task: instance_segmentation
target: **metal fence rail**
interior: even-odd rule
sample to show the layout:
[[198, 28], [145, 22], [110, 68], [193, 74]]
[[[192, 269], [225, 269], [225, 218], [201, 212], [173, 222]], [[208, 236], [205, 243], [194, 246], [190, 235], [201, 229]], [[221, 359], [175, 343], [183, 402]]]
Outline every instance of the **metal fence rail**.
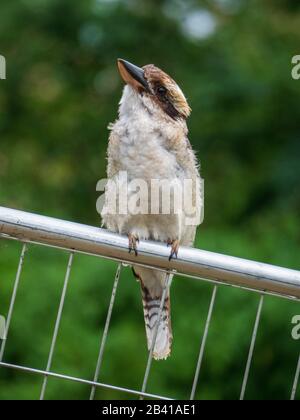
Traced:
[[[155, 342], [151, 347], [141, 390], [133, 390], [99, 382], [104, 351], [116, 294], [122, 267], [122, 263], [140, 265], [165, 271], [170, 274], [182, 275], [196, 279], [209, 281], [215, 284], [213, 291], [204, 333], [200, 346], [198, 362], [196, 366], [194, 379], [191, 383], [191, 392], [190, 399], [194, 399], [201, 369], [211, 320], [219, 284], [228, 285], [256, 292], [260, 295], [255, 323], [241, 391], [240, 399], [244, 399], [251, 367], [259, 324], [264, 302], [264, 295], [275, 295], [279, 297], [296, 301], [300, 301], [300, 271], [292, 270], [191, 248], [180, 247], [177, 259], [169, 261], [169, 250], [162, 244], [149, 241], [140, 241], [138, 257], [128, 252], [128, 238], [98, 228], [0, 207], [0, 238], [17, 240], [23, 243], [20, 259], [7, 318], [6, 335], [7, 340], [27, 248], [32, 243], [70, 251], [70, 255], [49, 353], [47, 365], [44, 371], [22, 366], [13, 365], [3, 362], [5, 351], [6, 340], [2, 341], [0, 352], [0, 367], [11, 368], [44, 376], [40, 399], [44, 399], [47, 386], [48, 376], [92, 385], [90, 399], [94, 399], [96, 387], [117, 390], [144, 398], [171, 399], [163, 396], [151, 394], [146, 392], [152, 359], [152, 354]], [[109, 259], [119, 262], [117, 269], [103, 335], [100, 345], [99, 354], [93, 381], [60, 374], [51, 371], [52, 361], [64, 306], [73, 259], [74, 253], [81, 253]], [[291, 399], [295, 399], [300, 373], [300, 356], [291, 390]], [[166, 288], [170, 276], [167, 276]]]

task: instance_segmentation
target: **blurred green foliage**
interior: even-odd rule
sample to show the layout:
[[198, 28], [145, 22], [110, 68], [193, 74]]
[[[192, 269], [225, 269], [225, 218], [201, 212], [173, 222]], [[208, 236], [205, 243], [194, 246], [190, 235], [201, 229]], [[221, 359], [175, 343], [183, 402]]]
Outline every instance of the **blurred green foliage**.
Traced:
[[[0, 53], [7, 59], [7, 81], [0, 81], [0, 189], [1, 205], [95, 225], [101, 224], [95, 209], [97, 181], [105, 176], [107, 136], [107, 125], [116, 118], [122, 83], [116, 69], [116, 58], [121, 57], [140, 65], [152, 62], [170, 73], [181, 85], [193, 109], [189, 124], [191, 141], [202, 162], [202, 175], [206, 181], [206, 216], [197, 238], [197, 246], [205, 249], [299, 269], [300, 152], [299, 105], [300, 82], [291, 78], [291, 57], [300, 53], [300, 3], [293, 0], [88, 0], [75, 2], [70, 0], [2, 0], [0, 8]], [[76, 255], [53, 364], [53, 371], [92, 379], [116, 267], [114, 263]], [[62, 284], [68, 256], [58, 251], [31, 247], [25, 265], [4, 360], [8, 362], [45, 369]], [[197, 394], [200, 399], [238, 399], [259, 297], [252, 293], [220, 287]], [[212, 286], [199, 281], [177, 278], [172, 287], [172, 312], [175, 338], [172, 357], [165, 362], [154, 363], [148, 391], [178, 398], [188, 398], [209, 303]], [[277, 399], [289, 397], [299, 351], [299, 344], [291, 339], [291, 317], [300, 312], [299, 304], [267, 297], [246, 398]], [[139, 288], [128, 269], [124, 267], [99, 381], [140, 389], [147, 357], [145, 336]], [[1, 368], [0, 373], [0, 399], [38, 398], [42, 378]], [[0, 312], [6, 315], [21, 245], [1, 240], [0, 245]], [[89, 387], [50, 378], [46, 398], [83, 399], [89, 397]], [[128, 398], [123, 394], [99, 388], [97, 398]]]

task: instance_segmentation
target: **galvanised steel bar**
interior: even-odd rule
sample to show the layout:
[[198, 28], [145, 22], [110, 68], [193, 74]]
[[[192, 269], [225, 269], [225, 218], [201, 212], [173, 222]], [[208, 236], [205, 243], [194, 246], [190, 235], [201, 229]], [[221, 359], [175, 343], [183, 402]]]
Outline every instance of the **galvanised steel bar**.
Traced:
[[148, 241], [139, 241], [139, 257], [128, 253], [128, 241], [127, 237], [114, 234], [102, 229], [52, 218], [42, 216], [11, 209], [0, 207], [0, 235], [17, 238], [22, 240], [95, 255], [129, 263], [140, 264], [156, 268], [188, 275], [258, 291], [269, 293], [300, 300], [300, 271], [283, 268], [261, 263], [205, 251], [191, 248], [181, 247], [178, 254], [178, 258], [168, 261], [169, 250], [164, 244]]
[[76, 377], [71, 376], [57, 373], [53, 372], [49, 372], [28, 367], [11, 364], [0, 362], [0, 367], [16, 370], [43, 376], [47, 375], [49, 377], [75, 382], [87, 385], [99, 387], [116, 391], [118, 391], [134, 395], [139, 396], [147, 397], [151, 399], [168, 400], [173, 400], [170, 398], [154, 394], [147, 393], [143, 393], [132, 389], [126, 388], [121, 387], [108, 384], [95, 382]]

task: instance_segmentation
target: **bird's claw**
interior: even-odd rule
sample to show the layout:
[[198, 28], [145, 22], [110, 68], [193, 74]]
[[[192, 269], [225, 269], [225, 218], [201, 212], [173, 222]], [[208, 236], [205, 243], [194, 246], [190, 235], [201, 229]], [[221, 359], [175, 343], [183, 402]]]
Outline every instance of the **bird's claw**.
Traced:
[[139, 239], [138, 236], [132, 234], [128, 234], [129, 245], [128, 246], [129, 252], [130, 254], [133, 250], [135, 254], [135, 256], [138, 256], [137, 245], [139, 243]]
[[179, 245], [179, 240], [168, 240], [167, 245], [167, 246], [171, 246], [171, 252], [169, 257], [169, 261], [170, 261], [174, 258], [176, 258], [178, 257]]

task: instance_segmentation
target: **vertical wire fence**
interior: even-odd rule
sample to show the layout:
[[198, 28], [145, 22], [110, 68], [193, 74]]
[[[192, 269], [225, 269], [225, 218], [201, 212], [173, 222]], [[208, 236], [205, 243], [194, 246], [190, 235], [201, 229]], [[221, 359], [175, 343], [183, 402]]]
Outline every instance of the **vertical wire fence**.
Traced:
[[0, 362], [2, 362], [6, 345], [7, 340], [11, 321], [14, 308], [17, 294], [19, 285], [24, 262], [25, 254], [27, 250], [27, 245], [23, 244], [20, 258], [17, 272], [13, 290], [10, 304], [5, 328], [4, 339], [2, 342], [0, 352]]
[[213, 311], [215, 304], [216, 296], [218, 288], [217, 286], [214, 286], [210, 304], [207, 320], [206, 321], [204, 333], [202, 341], [200, 345], [200, 348], [198, 360], [195, 373], [191, 394], [190, 396], [190, 400], [194, 400], [195, 398], [196, 389], [198, 384], [199, 379], [200, 371], [202, 365], [207, 339], [210, 325]]
[[[105, 347], [111, 319], [113, 309], [118, 286], [122, 267], [122, 264], [119, 264], [116, 273], [113, 288], [107, 316], [104, 330], [100, 346], [99, 354], [97, 362], [96, 369], [94, 377], [94, 382], [97, 382], [99, 380], [100, 370], [101, 369], [104, 352]], [[95, 396], [96, 388], [96, 386], [92, 386], [90, 397], [90, 400], [94, 400]]]
[[[49, 377], [91, 385], [90, 400], [95, 399], [96, 388], [109, 389], [122, 392], [133, 395], [142, 399], [146, 398], [166, 400], [171, 400], [172, 398], [146, 392], [148, 381], [152, 366], [153, 354], [158, 333], [159, 322], [161, 318], [165, 299], [173, 274], [168, 271], [159, 309], [158, 318], [154, 331], [154, 337], [150, 348], [141, 390], [136, 390], [99, 382], [103, 362], [103, 358], [117, 291], [122, 268], [122, 261], [118, 262], [105, 324], [100, 344], [99, 352], [93, 380], [79, 378], [57, 373], [52, 371], [52, 364], [60, 326], [74, 258], [76, 252], [73, 250], [69, 253], [69, 257], [64, 281], [50, 348], [47, 363], [45, 370], [40, 370], [25, 366], [20, 366], [3, 362], [5, 350], [17, 297], [18, 290], [22, 275], [22, 271], [28, 246], [28, 243], [22, 243], [22, 247], [8, 312], [5, 333], [0, 349], [0, 373], [2, 368], [12, 369], [26, 372], [38, 375], [43, 378], [43, 382], [40, 394], [41, 401], [45, 398]], [[202, 366], [204, 361], [205, 350], [216, 301], [219, 284], [214, 284], [203, 335], [201, 342], [193, 380], [191, 378], [191, 387], [190, 400], [194, 400], [196, 393]], [[261, 292], [256, 314], [256, 318], [250, 344], [246, 366], [240, 396], [240, 401], [245, 399], [254, 353], [265, 298], [265, 294]], [[294, 380], [292, 386], [290, 399], [295, 401], [298, 387], [300, 372], [300, 355], [296, 367]]]
[[291, 396], [291, 400], [295, 400], [296, 396], [297, 389], [299, 381], [300, 371], [300, 354], [299, 357], [298, 364], [296, 370], [295, 377], [292, 390]]
[[247, 362], [246, 368], [243, 381], [241, 393], [240, 398], [240, 400], [244, 400], [245, 396], [246, 389], [248, 382], [250, 370], [253, 358], [254, 350], [256, 342], [259, 325], [260, 322], [262, 309], [264, 301], [264, 297], [263, 294], [260, 298], [257, 311], [255, 323], [252, 337]]
[[[54, 331], [47, 363], [46, 372], [49, 373], [51, 369], [53, 358], [54, 353], [57, 340], [58, 333], [61, 321], [65, 301], [69, 280], [72, 266], [73, 262], [74, 255], [73, 251], [70, 255], [69, 259], [65, 278], [62, 293], [60, 302], [57, 315]], [[42, 387], [40, 396], [40, 400], [44, 400], [47, 385], [48, 381], [48, 376], [45, 374]]]

